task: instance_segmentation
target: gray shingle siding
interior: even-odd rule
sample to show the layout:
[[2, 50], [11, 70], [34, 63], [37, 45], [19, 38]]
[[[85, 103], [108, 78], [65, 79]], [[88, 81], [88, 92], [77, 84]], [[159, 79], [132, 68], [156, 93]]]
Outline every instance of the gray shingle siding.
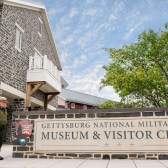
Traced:
[[[40, 37], [38, 33], [39, 31], [39, 17], [43, 22], [42, 13], [40, 12], [24, 8], [16, 7], [7, 5], [3, 5], [2, 20], [0, 27], [0, 81], [1, 81], [25, 93], [26, 88], [26, 84], [27, 70], [29, 66], [29, 57], [34, 55], [35, 50], [33, 49], [35, 48], [43, 55], [47, 55], [49, 59], [53, 61], [54, 64], [56, 64], [53, 51], [46, 28], [44, 23], [42, 29], [42, 36]], [[22, 49], [19, 53], [15, 48], [16, 28], [15, 24], [17, 23], [24, 31], [22, 39]], [[39, 92], [36, 97], [43, 99], [43, 95], [42, 92]]]

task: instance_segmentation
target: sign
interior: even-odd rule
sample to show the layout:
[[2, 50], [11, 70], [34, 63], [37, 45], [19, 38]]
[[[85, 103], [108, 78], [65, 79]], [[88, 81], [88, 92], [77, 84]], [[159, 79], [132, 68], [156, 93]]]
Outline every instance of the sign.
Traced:
[[19, 120], [21, 121], [17, 121], [16, 124], [16, 135], [18, 136], [22, 136], [23, 135], [27, 137], [30, 137], [32, 133], [33, 125], [30, 120]]
[[153, 152], [157, 151], [161, 152], [168, 151], [168, 117], [143, 117], [135, 118], [132, 117], [128, 118], [101, 118], [87, 119], [89, 118], [81, 119], [70, 119], [48, 120], [35, 120], [35, 134], [34, 150], [37, 152], [128, 152]]

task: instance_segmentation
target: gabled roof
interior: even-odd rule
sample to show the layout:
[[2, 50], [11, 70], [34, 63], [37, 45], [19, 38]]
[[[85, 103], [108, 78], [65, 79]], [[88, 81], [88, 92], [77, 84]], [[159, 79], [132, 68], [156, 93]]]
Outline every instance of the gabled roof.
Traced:
[[107, 99], [106, 99], [99, 97], [83, 93], [67, 89], [63, 89], [61, 93], [58, 96], [65, 100], [66, 101], [77, 103], [85, 104], [88, 105], [97, 106], [109, 100]]
[[19, 0], [1, 0], [0, 1], [3, 1], [4, 4], [18, 7], [23, 8], [24, 8], [28, 9], [42, 12], [42, 14], [44, 21], [45, 27], [46, 25], [47, 32], [49, 36], [50, 41], [54, 52], [56, 63], [59, 70], [63, 70], [62, 69], [60, 61], [58, 54], [58, 49], [56, 47], [52, 33], [49, 21], [47, 14], [46, 9], [43, 5], [39, 5], [28, 2], [23, 1]]

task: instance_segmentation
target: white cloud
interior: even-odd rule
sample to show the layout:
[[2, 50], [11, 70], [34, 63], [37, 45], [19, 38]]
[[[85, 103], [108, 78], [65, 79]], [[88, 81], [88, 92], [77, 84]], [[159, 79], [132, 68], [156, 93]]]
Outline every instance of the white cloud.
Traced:
[[55, 24], [58, 25], [61, 29], [64, 28], [64, 26], [69, 24], [70, 23], [70, 19], [68, 19], [67, 15], [63, 15], [63, 16], [59, 18], [58, 22]]
[[94, 0], [86, 0], [86, 3], [91, 4], [89, 3], [94, 3], [96, 1]]
[[87, 32], [86, 32], [84, 36], [80, 38], [79, 38], [77, 43], [79, 44], [81, 48], [84, 48], [87, 43], [90, 39], [94, 39], [92, 38], [96, 35], [96, 31], [92, 32], [93, 31], [89, 31]]
[[68, 52], [64, 50], [63, 51], [60, 55], [62, 56], [60, 58], [62, 63], [64, 64], [68, 58], [69, 56]]
[[69, 66], [64, 66], [63, 71], [62, 70], [61, 75], [65, 77], [66, 79], [70, 81], [70, 80], [73, 75], [71, 70]]
[[64, 45], [66, 45], [72, 43], [74, 41], [74, 37], [70, 35], [66, 37], [61, 43]]
[[50, 8], [48, 11], [48, 15], [50, 16], [54, 16], [56, 13], [56, 9], [54, 8]]
[[86, 22], [85, 28], [88, 29], [91, 25], [91, 23], [89, 21], [87, 24]]
[[138, 22], [136, 23], [133, 22], [131, 26], [128, 31], [123, 38], [125, 39], [123, 40], [128, 40], [130, 37], [139, 27], [140, 26], [146, 21], [148, 20], [148, 18], [143, 16], [139, 19], [138, 18]]
[[83, 54], [78, 58], [75, 58], [73, 65], [72, 63], [72, 68], [77, 68], [87, 63], [87, 56]]
[[[112, 87], [106, 87], [101, 90], [100, 89], [100, 82], [102, 78], [102, 74], [101, 74], [103, 70], [101, 64], [99, 64], [94, 67], [95, 68], [90, 69], [82, 75], [77, 75], [72, 73], [70, 69], [68, 69], [67, 67], [66, 72], [63, 73], [65, 78], [69, 83], [69, 87], [70, 89], [79, 91], [85, 93], [93, 95], [110, 99], [117, 101], [121, 100], [120, 99], [118, 95], [117, 95]], [[67, 72], [68, 71], [70, 72]]]
[[123, 12], [126, 6], [125, 3], [127, 1], [123, 0], [116, 0], [115, 2], [114, 0], [113, 9], [113, 15], [114, 13], [117, 17], [119, 14], [119, 13]]
[[[81, 67], [81, 66], [86, 64], [88, 59], [86, 55], [82, 54], [81, 56], [75, 58], [71, 64], [70, 65], [66, 65], [65, 67], [67, 71], [68, 70], [73, 71], [71, 70], [76, 69], [80, 67]], [[66, 53], [65, 57], [67, 55]]]
[[97, 9], [86, 9], [85, 11], [84, 9], [83, 15], [91, 16], [95, 16], [97, 12]]
[[114, 25], [112, 25], [107, 22], [102, 22], [104, 23], [98, 23], [94, 24], [94, 26], [92, 26], [92, 24], [89, 23], [85, 25], [86, 28], [90, 28], [89, 29], [83, 36], [79, 37], [77, 43], [82, 49], [86, 48], [89, 42], [91, 42], [95, 41], [92, 46], [95, 46], [100, 44], [100, 40], [105, 36], [103, 36], [100, 34], [105, 32], [103, 31], [107, 31], [112, 30], [113, 32], [116, 28], [116, 26]]
[[76, 8], [72, 8], [69, 13], [69, 17], [71, 18], [78, 14], [78, 12]]
[[99, 24], [95, 29], [95, 33], [96, 31], [97, 33], [108, 25], [107, 23], [101, 23], [103, 24]]
[[109, 22], [112, 22], [116, 20], [118, 18], [113, 14], [111, 14], [108, 19]]
[[142, 24], [138, 23], [134, 25], [133, 26], [133, 27], [129, 29], [129, 31], [125, 34], [124, 39], [127, 40], [129, 39], [132, 34], [132, 33]]
[[101, 96], [101, 97], [116, 101], [118, 101], [118, 103], [121, 99], [115, 91], [111, 86], [107, 86], [107, 87], [102, 88], [102, 90], [100, 90], [97, 96]]

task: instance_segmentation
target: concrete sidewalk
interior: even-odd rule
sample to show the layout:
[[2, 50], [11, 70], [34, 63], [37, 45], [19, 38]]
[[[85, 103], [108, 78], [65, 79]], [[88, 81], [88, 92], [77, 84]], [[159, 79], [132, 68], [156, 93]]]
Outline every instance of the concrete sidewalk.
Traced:
[[74, 160], [76, 159], [70, 160], [72, 159], [64, 160], [57, 160], [37, 159], [20, 159], [12, 158], [11, 153], [12, 155], [12, 146], [6, 145], [4, 145], [2, 149], [1, 155], [4, 156], [5, 159], [2, 161], [0, 161], [0, 168], [168, 168], [168, 160], [164, 161], [148, 160], [109, 160]]

